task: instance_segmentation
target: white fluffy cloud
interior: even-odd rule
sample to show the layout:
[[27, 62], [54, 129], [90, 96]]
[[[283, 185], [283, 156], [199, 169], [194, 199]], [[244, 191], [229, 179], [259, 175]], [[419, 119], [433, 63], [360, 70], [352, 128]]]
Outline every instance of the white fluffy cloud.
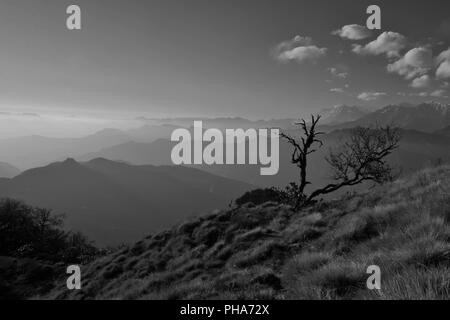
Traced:
[[325, 55], [327, 51], [323, 48], [319, 48], [316, 46], [309, 46], [307, 47], [297, 47], [291, 50], [287, 51], [284, 52], [279, 55], [279, 59], [282, 61], [297, 60], [295, 61], [301, 62], [310, 61], [314, 61], [319, 58]]
[[411, 79], [415, 77], [421, 76], [428, 72], [432, 66], [433, 62], [432, 53], [430, 49], [423, 47], [418, 47], [410, 50], [401, 58], [393, 63], [387, 66], [387, 70], [392, 73], [396, 73], [406, 78], [407, 79]]
[[433, 91], [430, 95], [430, 96], [435, 97], [446, 97], [445, 94], [445, 90], [441, 89], [440, 89]]
[[338, 69], [340, 68], [332, 67], [331, 67], [327, 69], [329, 70], [327, 71], [331, 72], [329, 73], [335, 77], [343, 79], [346, 79], [349, 75], [349, 73], [345, 71]]
[[274, 51], [276, 59], [282, 62], [296, 61], [300, 63], [307, 62], [313, 62], [322, 57], [326, 55], [327, 49], [325, 48], [321, 48], [313, 44], [312, 38], [308, 37], [296, 36], [294, 39], [280, 43], [275, 49]]
[[344, 26], [341, 28], [332, 32], [333, 35], [337, 35], [341, 37], [342, 38], [352, 40], [360, 40], [365, 39], [371, 36], [371, 31], [366, 28], [366, 27], [355, 24], [351, 24], [353, 25], [348, 25]]
[[358, 99], [365, 101], [372, 101], [377, 99], [380, 97], [388, 95], [384, 92], [364, 92], [358, 95]]
[[360, 45], [353, 45], [353, 52], [358, 54], [365, 55], [377, 55], [386, 54], [389, 58], [398, 57], [400, 56], [400, 51], [406, 47], [407, 42], [406, 38], [402, 35], [398, 33], [394, 32], [383, 32], [377, 39], [369, 43], [364, 46]]
[[446, 91], [442, 89], [437, 89], [437, 90], [430, 92], [425, 92], [425, 91], [417, 93], [410, 93], [407, 95], [414, 97], [429, 97], [444, 98], [448, 98], [447, 94], [446, 96]]
[[330, 92], [340, 93], [344, 93], [345, 92], [344, 89], [340, 88], [334, 88], [330, 89]]
[[438, 67], [436, 71], [436, 76], [440, 79], [450, 79], [450, 47], [448, 50], [444, 51], [440, 54], [436, 60], [438, 64]]
[[423, 75], [413, 80], [411, 84], [411, 87], [416, 88], [425, 88], [430, 86], [431, 82], [431, 77], [428, 75]]
[[450, 60], [450, 47], [448, 50], [441, 52], [437, 58], [437, 62], [440, 63], [438, 62], [446, 61]]
[[441, 79], [446, 79], [450, 78], [450, 60], [449, 62], [448, 60], [441, 63], [436, 71], [436, 76]]

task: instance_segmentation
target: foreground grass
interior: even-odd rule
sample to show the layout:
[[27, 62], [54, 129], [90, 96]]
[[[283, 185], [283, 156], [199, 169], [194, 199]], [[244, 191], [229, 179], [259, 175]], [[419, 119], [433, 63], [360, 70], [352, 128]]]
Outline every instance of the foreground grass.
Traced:
[[[145, 239], [83, 267], [83, 289], [76, 292], [67, 291], [63, 280], [57, 282], [50, 294], [37, 298], [80, 299], [450, 299], [450, 166], [446, 166], [427, 170], [359, 195], [348, 195], [339, 200], [321, 203], [297, 213], [289, 206], [271, 203], [260, 206], [247, 205], [204, 216]], [[379, 265], [382, 273], [381, 290], [370, 291], [366, 287], [368, 265]]]

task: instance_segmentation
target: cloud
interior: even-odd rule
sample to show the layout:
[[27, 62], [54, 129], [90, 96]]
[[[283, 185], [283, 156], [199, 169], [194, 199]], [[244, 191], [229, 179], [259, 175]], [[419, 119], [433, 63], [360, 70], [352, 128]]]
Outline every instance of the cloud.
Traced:
[[345, 92], [344, 89], [340, 88], [334, 88], [330, 89], [330, 92], [340, 93], [344, 93]]
[[346, 79], [349, 75], [349, 73], [338, 69], [339, 68], [333, 67], [331, 67], [327, 69], [329, 70], [327, 71], [331, 72], [329, 73], [335, 77], [343, 79]]
[[446, 91], [442, 89], [437, 89], [437, 90], [430, 92], [425, 92], [425, 91], [417, 93], [409, 93], [409, 96], [422, 97], [436, 97], [443, 98], [447, 98], [449, 97], [445, 94], [446, 92]]
[[400, 55], [400, 51], [406, 47], [407, 42], [406, 38], [402, 35], [398, 33], [394, 32], [383, 32], [377, 39], [369, 43], [364, 46], [355, 44], [353, 47], [352, 51], [357, 54], [364, 55], [377, 55], [386, 54], [388, 58], [399, 57]]
[[437, 57], [436, 61], [438, 65], [438, 67], [436, 71], [436, 77], [440, 79], [449, 79], [450, 77], [450, 47], [448, 50], [444, 51]]
[[430, 96], [435, 97], [446, 97], [445, 94], [445, 90], [441, 89], [440, 89], [433, 91], [430, 95]]
[[423, 75], [413, 80], [411, 84], [411, 87], [416, 88], [425, 88], [430, 86], [431, 82], [431, 77], [428, 75]]
[[369, 37], [372, 35], [371, 31], [366, 28], [366, 27], [355, 24], [350, 24], [352, 25], [346, 25], [339, 29], [332, 32], [333, 35], [337, 35], [344, 39], [353, 40], [361, 40]]
[[409, 96], [413, 96], [418, 97], [416, 96], [423, 97], [428, 97], [429, 95], [429, 93], [427, 92], [421, 92], [419, 93], [409, 93]]
[[450, 61], [448, 60], [441, 63], [436, 71], [436, 76], [441, 79], [445, 79], [450, 78]]
[[383, 92], [364, 92], [358, 95], [358, 99], [365, 101], [373, 101], [383, 96], [386, 96], [387, 94]]
[[388, 64], [387, 68], [388, 72], [392, 73], [396, 73], [402, 76], [406, 79], [411, 79], [418, 76], [422, 76], [430, 70], [433, 64], [432, 52], [429, 48], [423, 47], [418, 47], [410, 50], [401, 58], [392, 64]]
[[321, 48], [313, 44], [312, 38], [308, 37], [296, 36], [294, 39], [280, 43], [274, 50], [274, 52], [276, 59], [282, 62], [296, 61], [300, 63], [307, 62], [315, 62], [320, 58], [326, 55], [327, 48]]

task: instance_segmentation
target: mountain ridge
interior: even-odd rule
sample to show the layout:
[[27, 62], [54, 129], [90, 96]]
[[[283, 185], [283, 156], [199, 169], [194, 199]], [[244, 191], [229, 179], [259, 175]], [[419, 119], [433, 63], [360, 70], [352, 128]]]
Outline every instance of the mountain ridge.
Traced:
[[[443, 161], [450, 161], [450, 138], [442, 135], [422, 132], [415, 130], [407, 130], [401, 129], [402, 137], [400, 144], [400, 149], [390, 157], [394, 165], [405, 167], [406, 172], [418, 170], [439, 159]], [[189, 167], [197, 168], [220, 176], [242, 181], [262, 187], [269, 187], [273, 186], [284, 187], [294, 180], [297, 175], [297, 168], [290, 163], [292, 147], [283, 140], [280, 143], [280, 172], [274, 176], [261, 176], [258, 171], [258, 166], [246, 165], [232, 166], [228, 165], [190, 165]], [[96, 153], [92, 153], [79, 158], [85, 162], [94, 157], [102, 157], [114, 160], [119, 160], [136, 165], [152, 164], [157, 165], [172, 165], [170, 154], [175, 143], [168, 140], [159, 139], [151, 143], [138, 143], [130, 142], [104, 149]], [[348, 136], [350, 129], [344, 128], [332, 131], [322, 136], [324, 146], [311, 156], [309, 171], [309, 179], [314, 183], [322, 184], [327, 182], [328, 173], [325, 158], [329, 148], [334, 148], [341, 144], [344, 138]], [[293, 136], [297, 135], [298, 131], [293, 130], [285, 132]]]
[[336, 125], [348, 122], [357, 120], [371, 112], [372, 111], [368, 108], [357, 106], [337, 105], [330, 108], [326, 108], [319, 112], [322, 118], [321, 117], [320, 123], [324, 125]]
[[20, 169], [19, 169], [12, 165], [8, 163], [4, 162], [0, 162], [0, 178], [11, 178], [18, 175], [21, 172]]
[[380, 125], [384, 126], [388, 125], [395, 126], [405, 129], [417, 130], [429, 133], [442, 129], [450, 125], [450, 104], [444, 104], [432, 101], [414, 105], [404, 104], [389, 105], [376, 110], [363, 116], [356, 120], [329, 126], [325, 125], [320, 127], [328, 131], [359, 126], [369, 126]]
[[0, 196], [18, 199], [39, 207], [52, 208], [58, 213], [67, 213], [67, 227], [81, 231], [100, 244], [117, 244], [135, 239], [145, 231], [158, 229], [169, 226], [183, 218], [193, 215], [206, 209], [210, 210], [228, 205], [234, 198], [253, 187], [251, 185], [185, 167], [172, 168], [152, 166], [133, 166], [104, 159], [97, 159], [84, 163], [79, 163], [72, 159], [68, 159], [62, 162], [53, 163], [44, 167], [27, 170], [13, 179], [0, 179]]

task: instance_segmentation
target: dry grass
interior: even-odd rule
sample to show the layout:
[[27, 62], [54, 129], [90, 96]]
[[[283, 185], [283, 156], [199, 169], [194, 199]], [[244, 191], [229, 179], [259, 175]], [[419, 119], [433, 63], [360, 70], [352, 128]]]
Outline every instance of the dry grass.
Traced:
[[[77, 293], [70, 293], [60, 284], [42, 298], [77, 299], [81, 298], [100, 299], [450, 299], [449, 267], [450, 263], [450, 167], [444, 166], [422, 171], [409, 177], [380, 187], [365, 194], [346, 196], [339, 200], [326, 202], [299, 212], [293, 212], [290, 207], [273, 203], [256, 206], [250, 205], [231, 209], [196, 219], [151, 237], [84, 267], [84, 289]], [[382, 274], [381, 290], [370, 291], [366, 288], [367, 268], [370, 264], [380, 266]]]

